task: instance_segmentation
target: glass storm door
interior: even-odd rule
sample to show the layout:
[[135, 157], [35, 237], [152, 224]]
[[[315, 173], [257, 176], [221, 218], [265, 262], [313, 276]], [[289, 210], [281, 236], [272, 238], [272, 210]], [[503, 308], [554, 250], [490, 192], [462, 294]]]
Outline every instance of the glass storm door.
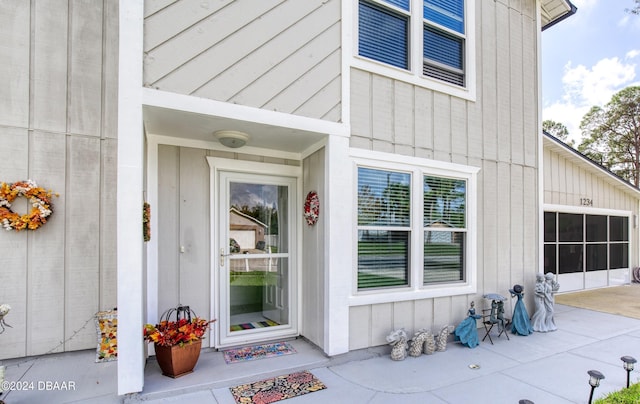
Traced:
[[220, 172], [220, 231], [218, 251], [219, 256], [220, 330], [220, 346], [231, 345], [297, 334], [292, 302], [295, 295], [291, 289], [294, 285], [292, 268], [295, 257], [295, 217], [293, 213], [296, 191], [296, 178], [226, 172]]

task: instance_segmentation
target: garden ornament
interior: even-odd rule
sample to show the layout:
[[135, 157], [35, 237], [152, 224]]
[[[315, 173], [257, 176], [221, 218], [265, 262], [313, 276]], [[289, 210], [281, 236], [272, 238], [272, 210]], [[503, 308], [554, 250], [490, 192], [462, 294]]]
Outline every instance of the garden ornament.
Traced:
[[392, 360], [396, 361], [405, 360], [408, 346], [407, 341], [407, 335], [404, 329], [400, 329], [392, 332], [386, 337], [387, 342], [392, 346], [392, 348], [390, 356]]
[[506, 299], [507, 298], [497, 293], [489, 293], [482, 296], [484, 297], [484, 298], [495, 301], [505, 301]]
[[445, 325], [440, 331], [436, 340], [436, 351], [441, 352], [442, 352], [446, 351], [446, 347], [448, 339], [448, 335], [454, 331], [454, 327], [449, 325]]
[[454, 329], [455, 341], [459, 341], [470, 348], [476, 347], [479, 343], [477, 328], [477, 319], [481, 318], [481, 315], [476, 314], [475, 305], [474, 301], [472, 301], [467, 312], [467, 317]]
[[426, 334], [425, 339], [423, 350], [424, 354], [430, 355], [434, 353], [436, 349], [436, 347], [435, 338], [433, 334], [430, 330], [426, 330], [425, 333]]
[[512, 297], [517, 297], [517, 301], [515, 305], [512, 318], [511, 329], [512, 333], [525, 336], [531, 334], [533, 331], [528, 314], [523, 299], [524, 294], [523, 287], [517, 283], [510, 291]]
[[409, 356], [416, 357], [421, 356], [423, 352], [423, 348], [427, 337], [427, 333], [425, 329], [420, 329], [415, 333], [410, 345], [409, 350]]
[[557, 328], [554, 319], [554, 306], [555, 300], [554, 296], [560, 287], [559, 283], [555, 281], [552, 272], [545, 275], [539, 272], [536, 276], [536, 283], [534, 291], [534, 299], [536, 310], [531, 320], [531, 324], [534, 331], [543, 332], [555, 331]]
[[5, 330], [5, 326], [8, 327], [12, 328], [12, 326], [11, 326], [5, 322], [4, 318], [9, 312], [11, 308], [8, 304], [3, 304], [1, 305], [0, 306], [0, 325], [1, 329], [0, 334], [4, 332]]

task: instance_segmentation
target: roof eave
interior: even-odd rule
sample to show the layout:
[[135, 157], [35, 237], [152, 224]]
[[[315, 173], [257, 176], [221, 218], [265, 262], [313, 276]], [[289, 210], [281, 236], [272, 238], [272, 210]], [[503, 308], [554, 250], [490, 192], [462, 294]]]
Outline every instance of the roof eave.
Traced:
[[[561, 0], [564, 5], [560, 10], [554, 9], [553, 12], [548, 15], [548, 22], [542, 26], [542, 32], [543, 31], [575, 14], [577, 11], [577, 7], [572, 4], [570, 0]], [[554, 0], [542, 0], [541, 7], [546, 10], [546, 6], [554, 3]]]

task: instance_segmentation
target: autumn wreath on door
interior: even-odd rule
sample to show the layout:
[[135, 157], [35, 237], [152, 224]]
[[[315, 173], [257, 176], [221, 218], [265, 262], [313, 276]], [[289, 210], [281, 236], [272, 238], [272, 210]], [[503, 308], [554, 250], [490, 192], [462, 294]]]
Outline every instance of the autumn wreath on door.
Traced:
[[[42, 226], [53, 212], [51, 201], [52, 196], [58, 196], [58, 194], [53, 194], [51, 190], [47, 190], [38, 186], [33, 180], [27, 180], [8, 184], [3, 181], [0, 185], [0, 223], [5, 230], [9, 231], [13, 230], [20, 231], [25, 229], [30, 230], [35, 230]], [[17, 197], [26, 197], [31, 207], [30, 211], [25, 214], [21, 215], [11, 210], [11, 205]]]
[[310, 226], [314, 225], [317, 221], [319, 216], [319, 204], [320, 206], [318, 195], [315, 191], [310, 191], [307, 195], [304, 206], [304, 217], [308, 225]]

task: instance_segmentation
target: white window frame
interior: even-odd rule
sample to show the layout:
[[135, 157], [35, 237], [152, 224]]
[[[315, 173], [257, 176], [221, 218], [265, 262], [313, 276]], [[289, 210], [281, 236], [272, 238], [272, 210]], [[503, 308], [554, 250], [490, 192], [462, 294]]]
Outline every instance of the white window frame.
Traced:
[[[411, 225], [409, 286], [366, 290], [358, 290], [357, 278], [358, 274], [357, 265], [355, 263], [352, 277], [352, 294], [349, 300], [352, 306], [412, 300], [477, 293], [477, 175], [479, 168], [475, 167], [414, 157], [356, 149], [350, 149], [352, 159], [354, 184], [357, 189], [358, 167], [407, 172], [411, 173]], [[423, 284], [424, 227], [422, 207], [423, 203], [423, 179], [424, 175], [447, 177], [465, 180], [467, 184], [466, 217], [466, 239], [464, 280], [452, 283]], [[353, 245], [357, 247], [358, 228], [354, 226], [352, 236], [354, 241]], [[357, 201], [353, 205], [354, 223], [357, 223]], [[352, 259], [354, 263], [358, 262], [358, 250], [354, 248]], [[358, 195], [356, 189], [353, 195]]]
[[[423, 75], [423, 29], [425, 21], [422, 15], [422, 9], [423, 0], [410, 0], [410, 18], [409, 23], [410, 27], [408, 56], [409, 70], [402, 69], [358, 55], [358, 48], [359, 35], [358, 30], [358, 8], [359, 0], [353, 0], [352, 5], [353, 48], [350, 66], [356, 68], [447, 94], [472, 101], [476, 100], [476, 60], [475, 50], [476, 46], [475, 15], [475, 0], [465, 0], [465, 34], [455, 33], [455, 36], [464, 38], [464, 44], [465, 86], [463, 87]], [[380, 5], [385, 8], [396, 11], [396, 8], [380, 0], [366, 0]], [[453, 32], [448, 29], [429, 22], [429, 26], [436, 26], [446, 32]], [[407, 12], [402, 10], [403, 15]]]

